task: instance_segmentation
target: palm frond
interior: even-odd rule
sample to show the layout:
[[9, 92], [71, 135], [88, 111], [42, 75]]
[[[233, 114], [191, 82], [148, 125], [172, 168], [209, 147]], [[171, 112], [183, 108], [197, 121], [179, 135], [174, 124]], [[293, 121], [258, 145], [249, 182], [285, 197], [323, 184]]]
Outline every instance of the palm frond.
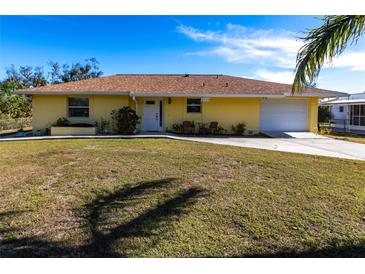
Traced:
[[349, 16], [326, 16], [320, 20], [324, 20], [324, 23], [321, 27], [308, 31], [306, 37], [302, 38], [305, 42], [304, 46], [299, 51], [297, 55], [296, 66], [296, 72], [292, 88], [292, 92], [301, 92], [303, 88], [314, 82], [317, 79], [319, 72], [325, 61], [331, 62], [333, 58], [334, 58], [341, 54], [346, 47], [350, 44], [356, 43], [360, 37], [365, 33], [365, 16]]

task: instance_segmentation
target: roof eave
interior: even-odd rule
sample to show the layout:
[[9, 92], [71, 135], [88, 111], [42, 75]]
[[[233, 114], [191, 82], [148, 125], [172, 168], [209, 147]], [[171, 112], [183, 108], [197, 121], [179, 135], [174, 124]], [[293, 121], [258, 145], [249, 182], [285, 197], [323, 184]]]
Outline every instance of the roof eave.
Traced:
[[284, 97], [284, 94], [268, 94], [248, 93], [243, 94], [233, 93], [165, 93], [139, 93], [133, 92], [132, 91], [131, 96], [142, 97]]
[[365, 104], [365, 99], [356, 99], [352, 100], [342, 100], [327, 102], [323, 102], [319, 104], [321, 105], [327, 106], [332, 105], [352, 105], [361, 104]]
[[323, 98], [336, 97], [349, 95], [347, 93], [337, 92], [333, 92], [329, 91], [327, 92], [322, 92], [318, 93], [314, 92], [309, 93], [299, 93], [301, 94], [296, 93], [292, 94], [293, 93], [285, 93], [285, 96], [299, 96], [316, 97]]
[[139, 92], [117, 91], [50, 91], [28, 90], [18, 90], [14, 92], [17, 94], [32, 95], [124, 95], [144, 97], [188, 97], [186, 96], [195, 97], [286, 97], [290, 96], [303, 97], [317, 97], [322, 98], [335, 97], [347, 95], [346, 93], [333, 92], [323, 93], [297, 93], [293, 94], [289, 92], [275, 93], [256, 93], [252, 92], [244, 93], [201, 93], [185, 92], [187, 93], [167, 92], [154, 93], [148, 92]]
[[121, 91], [46, 91], [28, 90], [19, 90], [15, 91], [16, 94], [33, 95], [129, 95], [130, 93], [131, 92]]

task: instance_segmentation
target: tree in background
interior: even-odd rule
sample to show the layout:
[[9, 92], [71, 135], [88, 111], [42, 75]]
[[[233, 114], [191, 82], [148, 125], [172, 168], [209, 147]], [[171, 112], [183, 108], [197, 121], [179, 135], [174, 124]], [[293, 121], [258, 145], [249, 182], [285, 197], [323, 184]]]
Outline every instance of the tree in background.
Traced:
[[345, 15], [347, 16], [326, 16], [320, 20], [324, 22], [322, 26], [311, 30], [307, 32], [307, 36], [303, 38], [305, 44], [299, 51], [297, 55], [296, 73], [294, 79], [292, 90], [294, 92], [300, 92], [305, 87], [312, 83], [316, 80], [321, 68], [325, 61], [331, 62], [333, 58], [337, 57], [344, 51], [348, 44], [353, 44], [357, 42], [360, 37], [365, 33], [365, 16]]
[[41, 67], [36, 67], [34, 68], [30, 66], [21, 66], [18, 71], [13, 65], [6, 69], [6, 74], [7, 76], [3, 83], [7, 83], [14, 86], [11, 86], [16, 89], [23, 88], [36, 87], [43, 86], [48, 84], [48, 82], [45, 76], [44, 75], [43, 68]]
[[12, 96], [7, 97], [3, 96], [0, 96], [0, 119], [8, 119], [12, 118], [13, 119], [17, 118], [30, 117], [31, 115], [31, 100], [25, 97], [25, 96], [18, 95], [14, 95]]
[[91, 59], [86, 59], [84, 64], [78, 62], [78, 63], [70, 65], [66, 64], [60, 65], [60, 63], [51, 61], [48, 64], [50, 68], [49, 79], [49, 83], [52, 84], [64, 83], [74, 81], [85, 80], [99, 77], [103, 74], [99, 67], [99, 62], [94, 58], [89, 58]]
[[58, 74], [63, 83], [64, 82], [69, 82], [74, 81], [85, 80], [100, 77], [102, 74], [98, 66], [99, 63], [95, 58], [85, 59], [85, 64], [78, 63], [74, 64], [70, 67], [69, 65], [65, 64], [62, 66], [63, 70], [62, 74]]
[[30, 98], [26, 98], [25, 96], [19, 95], [14, 94], [14, 91], [25, 87], [23, 84], [20, 74], [16, 71], [14, 67], [10, 67], [12, 68], [7, 69], [7, 79], [0, 83], [0, 119], [20, 118], [25, 117], [29, 117], [31, 114], [31, 102]]
[[61, 70], [61, 65], [57, 62], [50, 61], [48, 64], [50, 69], [50, 71], [48, 75], [49, 80], [49, 84], [57, 84], [62, 83]]
[[328, 123], [332, 118], [333, 120], [333, 114], [332, 116], [331, 110], [329, 106], [319, 106], [318, 111], [318, 122], [323, 123]]
[[30, 97], [15, 94], [14, 91], [18, 89], [38, 87], [50, 84], [58, 84], [72, 81], [76, 81], [90, 79], [102, 76], [102, 71], [99, 69], [98, 62], [95, 58], [85, 59], [85, 63], [77, 63], [70, 66], [66, 64], [62, 65], [62, 66], [57, 62], [50, 61], [48, 64], [49, 70], [48, 76], [45, 76], [43, 67], [20, 66], [17, 70], [14, 65], [12, 65], [6, 69], [6, 77], [0, 84], [0, 119], [14, 118], [18, 118], [31, 116], [31, 101]]

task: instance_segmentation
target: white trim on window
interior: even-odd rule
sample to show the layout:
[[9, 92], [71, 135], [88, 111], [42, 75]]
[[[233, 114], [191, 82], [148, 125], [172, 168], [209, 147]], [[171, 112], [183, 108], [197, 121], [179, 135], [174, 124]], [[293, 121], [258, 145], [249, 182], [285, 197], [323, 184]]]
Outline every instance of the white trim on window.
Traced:
[[[189, 113], [201, 113], [202, 111], [202, 105], [201, 98], [187, 98], [186, 101], [186, 112]], [[199, 111], [192, 111], [190, 110], [189, 112], [189, 107], [195, 109], [193, 108], [199, 107]], [[199, 100], [199, 103], [189, 103], [189, 100]]]
[[[68, 97], [67, 100], [67, 117], [72, 118], [89, 118], [90, 116], [90, 101], [89, 97]], [[87, 99], [87, 106], [79, 105], [70, 105], [70, 99]], [[71, 115], [70, 110], [74, 110], [75, 109], [87, 109], [87, 116], [77, 115]]]

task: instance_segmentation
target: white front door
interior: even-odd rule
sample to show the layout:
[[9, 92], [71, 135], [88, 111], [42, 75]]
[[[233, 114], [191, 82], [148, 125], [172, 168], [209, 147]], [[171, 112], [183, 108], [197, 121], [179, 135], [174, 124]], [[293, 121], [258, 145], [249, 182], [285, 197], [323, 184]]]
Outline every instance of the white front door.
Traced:
[[161, 111], [162, 107], [162, 102], [161, 100], [153, 99], [147, 99], [145, 100], [144, 101], [143, 107], [142, 124], [142, 129], [145, 131], [160, 131], [162, 127]]
[[307, 108], [308, 110], [307, 99], [262, 99], [261, 102], [260, 121], [260, 125], [261, 131], [308, 131]]

